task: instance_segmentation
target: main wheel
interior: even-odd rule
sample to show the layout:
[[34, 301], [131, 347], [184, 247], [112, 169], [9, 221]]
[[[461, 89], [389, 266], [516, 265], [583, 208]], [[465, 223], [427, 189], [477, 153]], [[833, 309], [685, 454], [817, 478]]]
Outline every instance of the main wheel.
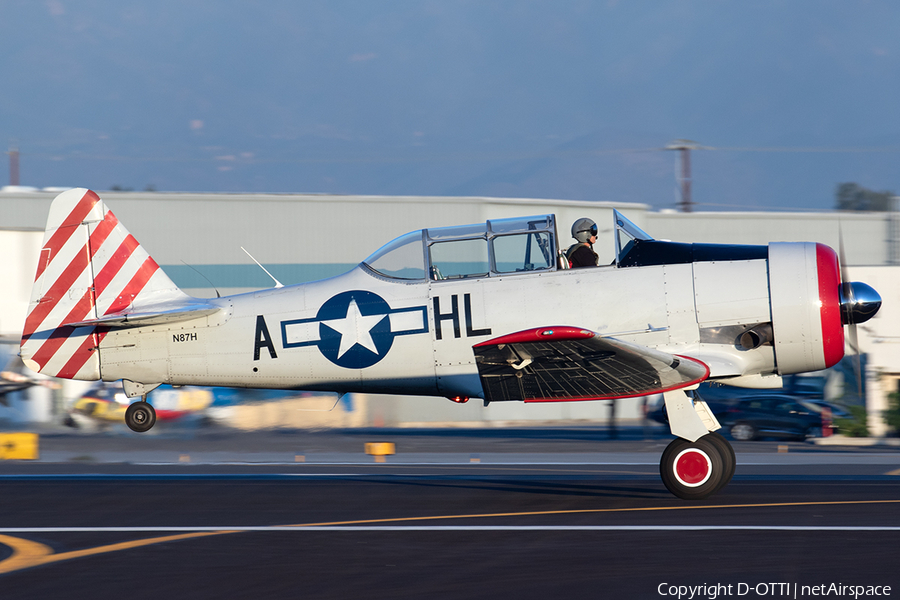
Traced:
[[660, 463], [660, 472], [664, 484], [671, 493], [680, 498], [689, 500], [705, 498], [719, 489], [726, 477], [727, 470], [723, 455], [718, 444], [710, 441], [708, 435], [694, 442], [681, 438], [674, 439], [663, 453]]
[[734, 475], [736, 464], [736, 457], [732, 446], [722, 435], [717, 432], [711, 432], [701, 439], [705, 439], [718, 446], [725, 468], [724, 475], [718, 487], [715, 491], [718, 491], [726, 486], [730, 481]]
[[132, 430], [136, 432], [146, 432], [156, 423], [156, 414], [152, 405], [144, 401], [140, 401], [132, 404], [127, 408], [125, 415], [125, 424]]

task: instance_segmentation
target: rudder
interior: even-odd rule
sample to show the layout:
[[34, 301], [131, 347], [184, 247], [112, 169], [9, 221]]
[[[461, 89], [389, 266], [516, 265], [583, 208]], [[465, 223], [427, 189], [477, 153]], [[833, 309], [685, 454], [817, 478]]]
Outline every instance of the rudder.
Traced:
[[31, 296], [21, 346], [22, 360], [33, 370], [54, 377], [95, 381], [101, 378], [100, 343], [108, 330], [103, 327], [66, 325], [129, 311], [137, 304], [152, 304], [186, 297], [92, 190], [77, 188], [62, 193], [52, 202]]

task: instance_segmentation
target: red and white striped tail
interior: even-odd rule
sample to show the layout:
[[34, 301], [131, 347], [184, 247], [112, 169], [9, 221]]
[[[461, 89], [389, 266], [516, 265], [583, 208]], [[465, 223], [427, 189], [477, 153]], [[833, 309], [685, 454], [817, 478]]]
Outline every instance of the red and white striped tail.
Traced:
[[51, 206], [22, 339], [21, 355], [26, 365], [37, 372], [56, 377], [85, 380], [101, 379], [100, 343], [108, 331], [103, 327], [65, 325], [131, 311], [135, 304], [153, 304], [187, 297], [175, 285], [93, 191], [78, 187], [56, 196]]

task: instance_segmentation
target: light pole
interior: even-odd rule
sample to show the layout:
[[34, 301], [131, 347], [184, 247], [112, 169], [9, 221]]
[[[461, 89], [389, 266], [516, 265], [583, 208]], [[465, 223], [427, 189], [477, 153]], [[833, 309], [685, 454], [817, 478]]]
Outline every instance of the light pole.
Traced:
[[9, 152], [8, 150], [9, 160], [9, 164], [10, 186], [19, 186], [19, 151], [16, 142], [11, 142]]
[[702, 148], [698, 143], [690, 140], [682, 139], [671, 141], [665, 148], [665, 150], [675, 150], [679, 151], [681, 162], [681, 176], [676, 178], [680, 186], [680, 200], [678, 204], [679, 208], [682, 212], [692, 212], [693, 208], [693, 203], [691, 195], [691, 187], [692, 183], [690, 157], [690, 150]]

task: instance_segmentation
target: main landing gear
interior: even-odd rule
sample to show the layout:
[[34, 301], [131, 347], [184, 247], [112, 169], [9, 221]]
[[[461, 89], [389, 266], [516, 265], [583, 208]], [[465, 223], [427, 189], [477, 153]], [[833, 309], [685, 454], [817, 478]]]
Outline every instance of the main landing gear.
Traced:
[[729, 483], [734, 474], [736, 462], [733, 449], [727, 440], [715, 431], [720, 425], [706, 403], [687, 394], [682, 390], [665, 392], [666, 409], [671, 432], [678, 437], [663, 452], [660, 463], [660, 473], [664, 484], [671, 493], [680, 498], [691, 500], [705, 498], [719, 490]]
[[717, 432], [711, 432], [693, 442], [679, 438], [670, 443], [663, 453], [660, 463], [660, 473], [664, 484], [671, 493], [680, 498], [689, 500], [705, 498], [723, 488], [731, 479], [734, 473], [736, 464], [734, 452], [728, 441]]
[[133, 431], [142, 433], [148, 431], [156, 423], [156, 415], [155, 410], [151, 404], [147, 402], [145, 396], [141, 401], [133, 403], [128, 406], [125, 415], [125, 423]]

